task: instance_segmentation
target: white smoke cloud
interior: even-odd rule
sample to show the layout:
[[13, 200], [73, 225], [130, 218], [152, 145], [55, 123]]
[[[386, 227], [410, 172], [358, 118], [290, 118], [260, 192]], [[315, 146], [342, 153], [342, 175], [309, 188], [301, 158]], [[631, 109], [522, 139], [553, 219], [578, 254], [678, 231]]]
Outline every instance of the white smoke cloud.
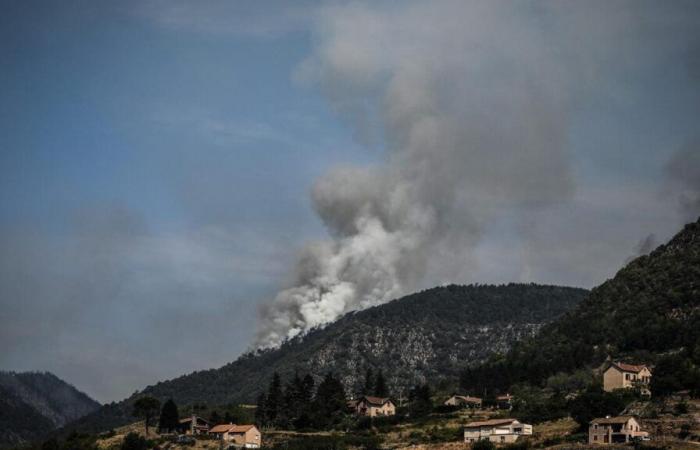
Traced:
[[[298, 79], [319, 87], [331, 104], [365, 142], [381, 142], [386, 149], [385, 163], [369, 167], [342, 167], [333, 170], [316, 182], [312, 194], [313, 205], [330, 232], [331, 240], [310, 245], [300, 258], [293, 287], [283, 290], [263, 309], [257, 345], [266, 348], [329, 322], [347, 312], [382, 303], [415, 289], [421, 284], [450, 280], [474, 263], [472, 252], [485, 228], [501, 211], [536, 211], [571, 200], [575, 189], [568, 150], [568, 131], [575, 104], [598, 75], [598, 66], [609, 58], [605, 50], [612, 40], [622, 46], [624, 39], [614, 34], [630, 19], [624, 9], [595, 10], [568, 3], [565, 11], [558, 3], [521, 4], [509, 2], [434, 1], [419, 3], [401, 3], [400, 9], [377, 3], [327, 7], [319, 14], [314, 52], [299, 68]], [[591, 23], [598, 27], [594, 35], [589, 32]]]

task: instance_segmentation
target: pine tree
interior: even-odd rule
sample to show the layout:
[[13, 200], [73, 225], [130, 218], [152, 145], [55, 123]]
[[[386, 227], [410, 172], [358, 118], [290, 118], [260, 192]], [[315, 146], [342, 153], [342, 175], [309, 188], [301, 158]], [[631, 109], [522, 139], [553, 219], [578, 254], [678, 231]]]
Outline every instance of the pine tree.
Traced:
[[216, 425], [222, 423], [222, 420], [220, 415], [217, 410], [213, 410], [211, 414], [210, 413], [209, 421], [212, 425]]
[[380, 370], [377, 375], [374, 387], [374, 395], [378, 397], [388, 397], [389, 395], [385, 380], [382, 371]]
[[269, 425], [276, 426], [281, 409], [283, 406], [283, 395], [280, 376], [276, 371], [270, 384], [265, 404], [265, 415]]
[[255, 413], [255, 419], [257, 423], [260, 427], [264, 427], [268, 425], [268, 421], [266, 415], [267, 408], [266, 403], [266, 397], [265, 393], [261, 392], [257, 398], [257, 405]]
[[135, 401], [133, 405], [133, 416], [142, 417], [145, 419], [145, 430], [147, 436], [148, 434], [150, 420], [157, 415], [160, 408], [160, 401], [152, 396], [144, 396]]
[[432, 410], [431, 391], [427, 383], [422, 385], [417, 385], [410, 391], [409, 396], [410, 405], [409, 409], [412, 417], [422, 417], [429, 414]]
[[319, 384], [313, 404], [313, 422], [316, 427], [327, 429], [339, 425], [345, 416], [347, 408], [347, 401], [342, 383], [329, 372], [324, 378], [324, 380]]
[[160, 433], [166, 432], [169, 433], [173, 432], [178, 427], [179, 423], [179, 412], [177, 406], [173, 400], [174, 399], [168, 399], [163, 405], [160, 416], [158, 428]]

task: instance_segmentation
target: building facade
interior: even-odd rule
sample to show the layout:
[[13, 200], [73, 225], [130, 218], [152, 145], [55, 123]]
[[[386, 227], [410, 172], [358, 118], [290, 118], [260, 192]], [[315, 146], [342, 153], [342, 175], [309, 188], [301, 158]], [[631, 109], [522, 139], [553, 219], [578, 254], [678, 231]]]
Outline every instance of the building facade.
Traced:
[[616, 389], [639, 388], [643, 394], [650, 395], [649, 386], [652, 374], [650, 369], [645, 365], [635, 365], [618, 362], [614, 362], [603, 372], [603, 387], [605, 391], [610, 392]]
[[632, 416], [621, 416], [615, 417], [597, 418], [590, 422], [589, 427], [589, 444], [603, 444], [626, 443], [634, 441], [637, 439], [647, 437], [649, 433], [642, 431], [638, 421]]
[[464, 442], [469, 443], [473, 443], [482, 440], [488, 440], [495, 443], [511, 443], [516, 441], [522, 436], [532, 435], [532, 425], [522, 423], [515, 419], [509, 418], [505, 419], [495, 419], [470, 423], [465, 425], [464, 436]]
[[385, 416], [393, 416], [396, 412], [396, 405], [388, 398], [384, 398], [368, 396], [364, 396], [356, 400], [349, 402], [349, 406], [357, 415], [370, 417]]

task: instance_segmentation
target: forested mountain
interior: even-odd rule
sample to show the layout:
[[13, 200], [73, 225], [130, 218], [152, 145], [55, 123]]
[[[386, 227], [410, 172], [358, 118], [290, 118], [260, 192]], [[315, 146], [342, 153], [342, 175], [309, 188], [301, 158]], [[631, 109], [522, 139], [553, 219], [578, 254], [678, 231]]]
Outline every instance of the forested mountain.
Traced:
[[683, 388], [694, 389], [700, 387], [700, 220], [687, 226], [666, 244], [659, 247], [649, 254], [633, 260], [611, 279], [591, 291], [590, 295], [574, 309], [546, 327], [536, 336], [518, 343], [507, 354], [465, 372], [461, 378], [464, 388], [482, 392], [484, 388], [503, 390], [518, 382], [541, 384], [547, 377], [559, 372], [571, 372], [577, 369], [599, 366], [608, 357], [658, 364], [653, 379], [658, 389], [665, 372], [678, 374], [686, 379], [665, 380], [673, 385], [661, 389]]
[[510, 284], [499, 286], [474, 285], [438, 287], [404, 297], [383, 305], [346, 315], [334, 323], [288, 342], [277, 349], [248, 354], [221, 368], [197, 372], [148, 387], [142, 392], [122, 402], [106, 406], [75, 424], [78, 428], [95, 431], [107, 429], [133, 420], [130, 406], [139, 395], [150, 394], [162, 400], [172, 397], [180, 405], [197, 403], [220, 404], [236, 401], [254, 402], [257, 394], [266, 388], [275, 371], [287, 379], [297, 372], [303, 375], [309, 373], [318, 379], [331, 370], [339, 377], [348, 392], [356, 392], [364, 380], [366, 370], [383, 371], [389, 388], [397, 395], [417, 382], [437, 383], [446, 379], [455, 380], [466, 365], [480, 362], [495, 352], [506, 352], [517, 340], [532, 336], [546, 323], [558, 317], [581, 301], [589, 292], [583, 289], [527, 284]]
[[39, 437], [51, 431], [98, 409], [99, 403], [57, 377], [51, 373], [27, 372], [23, 373], [7, 372], [0, 372], [0, 446], [16, 445]]

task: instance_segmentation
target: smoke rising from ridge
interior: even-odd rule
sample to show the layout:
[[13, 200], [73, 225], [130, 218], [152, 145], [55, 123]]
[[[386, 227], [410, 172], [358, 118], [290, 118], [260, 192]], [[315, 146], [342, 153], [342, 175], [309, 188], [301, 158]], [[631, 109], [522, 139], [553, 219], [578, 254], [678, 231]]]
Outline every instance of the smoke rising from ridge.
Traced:
[[[604, 50], [611, 39], [621, 43], [613, 34], [628, 19], [623, 11], [594, 13], [569, 4], [565, 14], [554, 2], [535, 9], [513, 3], [445, 1], [413, 4], [398, 11], [382, 6], [357, 4], [324, 9], [318, 20], [315, 52], [299, 68], [298, 78], [319, 87], [339, 116], [347, 120], [360, 139], [383, 143], [387, 153], [382, 163], [367, 167], [337, 167], [318, 180], [311, 191], [314, 208], [328, 229], [331, 239], [309, 245], [298, 260], [293, 286], [283, 290], [262, 310], [257, 346], [274, 347], [289, 338], [329, 322], [347, 312], [381, 304], [426, 284], [450, 281], [475, 263], [471, 254], [486, 227], [501, 211], [538, 211], [571, 199], [575, 189], [567, 144], [572, 107], [595, 77], [598, 63], [606, 58]], [[594, 43], [590, 41], [589, 23], [598, 24]]]

